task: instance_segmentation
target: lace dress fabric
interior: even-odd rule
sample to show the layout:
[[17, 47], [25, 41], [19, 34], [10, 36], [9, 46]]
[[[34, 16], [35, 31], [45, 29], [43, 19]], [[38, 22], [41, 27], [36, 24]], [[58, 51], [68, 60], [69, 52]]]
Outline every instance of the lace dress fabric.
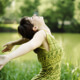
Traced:
[[49, 45], [49, 49], [51, 50], [48, 51], [42, 47], [40, 47], [34, 50], [34, 51], [37, 55], [39, 63], [40, 62], [42, 66], [42, 67], [41, 71], [38, 73], [40, 74], [38, 74], [31, 79], [32, 80], [60, 80], [61, 70], [61, 62], [62, 52], [63, 54], [62, 48], [55, 39], [56, 38], [53, 38], [50, 34], [45, 31], [47, 35], [47, 40]]

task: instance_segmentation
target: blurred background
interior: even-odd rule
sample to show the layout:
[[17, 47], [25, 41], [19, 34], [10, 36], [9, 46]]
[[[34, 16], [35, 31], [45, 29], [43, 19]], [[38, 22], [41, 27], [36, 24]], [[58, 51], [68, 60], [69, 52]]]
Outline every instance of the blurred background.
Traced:
[[[0, 54], [2, 55], [3, 54], [1, 51], [3, 49], [2, 45], [6, 44], [5, 43], [19, 39], [21, 36], [17, 33], [17, 29], [19, 24], [20, 19], [25, 16], [31, 16], [34, 14], [41, 16], [43, 16], [45, 20], [46, 25], [47, 24], [56, 40], [59, 41], [63, 48], [64, 52], [63, 56], [62, 57], [62, 63], [61, 76], [61, 80], [80, 80], [80, 15], [80, 0], [6, 0], [0, 0]], [[31, 52], [25, 55], [13, 60], [6, 65], [5, 66], [0, 72], [0, 80], [31, 80], [32, 77], [39, 73], [40, 69], [41, 69], [41, 65], [38, 61], [37, 56], [32, 50]], [[15, 50], [15, 49], [20, 46], [15, 46], [12, 51]], [[9, 54], [11, 52], [6, 52], [8, 53], [3, 53], [5, 54]]]

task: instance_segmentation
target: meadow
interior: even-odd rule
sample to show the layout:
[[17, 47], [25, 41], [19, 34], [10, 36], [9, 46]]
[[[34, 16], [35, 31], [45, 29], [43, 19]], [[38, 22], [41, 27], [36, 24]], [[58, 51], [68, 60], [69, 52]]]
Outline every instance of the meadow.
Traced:
[[[55, 37], [57, 41], [59, 41], [63, 48], [64, 52], [64, 53], [62, 57], [61, 73], [61, 80], [80, 80], [80, 56], [79, 52], [80, 54], [80, 34], [62, 33], [63, 34], [57, 33], [53, 33], [53, 34]], [[35, 76], [37, 74], [38, 74], [41, 68], [41, 64], [38, 62], [37, 55], [32, 51], [28, 53], [27, 54], [15, 59], [11, 61], [7, 64], [4, 67], [0, 72], [0, 80], [31, 80], [31, 78]], [[3, 49], [2, 45], [3, 45], [8, 42], [11, 41], [13, 41], [18, 39], [21, 37], [16, 33], [0, 33], [0, 53], [1, 55], [4, 54], [8, 54], [11, 52], [3, 53], [1, 51]], [[20, 47], [18, 46], [20, 45], [16, 46], [11, 50], [13, 51], [18, 47]]]

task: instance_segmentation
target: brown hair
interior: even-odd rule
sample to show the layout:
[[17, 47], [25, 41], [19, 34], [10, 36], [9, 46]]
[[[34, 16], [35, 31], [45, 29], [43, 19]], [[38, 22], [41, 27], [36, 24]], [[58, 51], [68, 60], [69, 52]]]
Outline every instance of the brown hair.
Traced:
[[34, 30], [32, 28], [35, 26], [26, 18], [28, 17], [23, 17], [20, 22], [20, 25], [18, 27], [18, 32], [21, 36], [25, 38], [32, 39], [33, 35], [39, 30], [36, 31], [32, 31]]

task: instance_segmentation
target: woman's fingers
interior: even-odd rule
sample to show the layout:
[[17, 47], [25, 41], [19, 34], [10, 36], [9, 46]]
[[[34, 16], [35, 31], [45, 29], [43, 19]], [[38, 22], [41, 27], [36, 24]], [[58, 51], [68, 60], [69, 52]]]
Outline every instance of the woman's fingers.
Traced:
[[6, 48], [1, 51], [3, 52], [10, 51], [10, 49]]

